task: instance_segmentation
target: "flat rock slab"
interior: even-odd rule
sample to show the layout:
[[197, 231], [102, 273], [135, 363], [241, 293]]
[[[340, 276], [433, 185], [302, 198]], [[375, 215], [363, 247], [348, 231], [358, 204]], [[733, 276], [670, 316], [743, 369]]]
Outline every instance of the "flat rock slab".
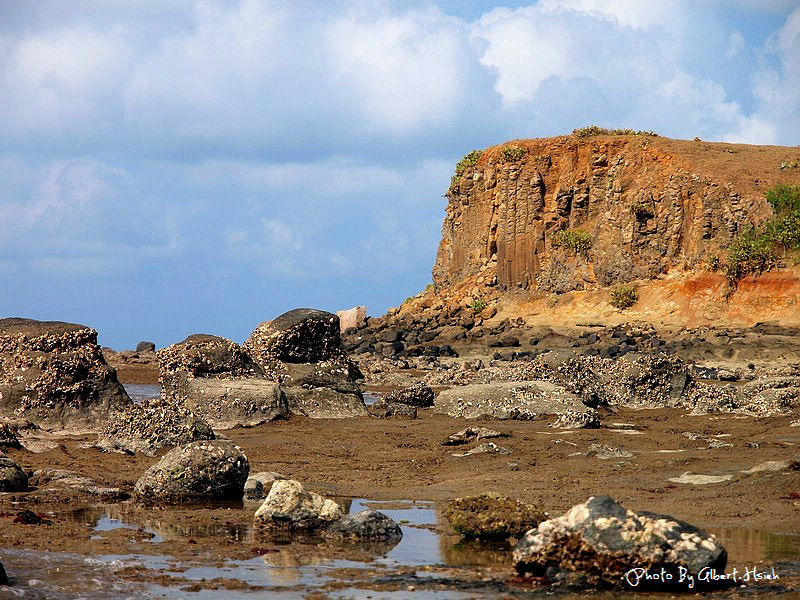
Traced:
[[459, 445], [469, 443], [477, 440], [504, 437], [509, 437], [509, 434], [483, 427], [469, 427], [450, 435], [447, 439], [442, 442], [442, 445]]
[[503, 455], [507, 455], [512, 453], [510, 449], [498, 446], [492, 442], [486, 442], [472, 449], [462, 453], [452, 453], [452, 456], [457, 457], [463, 457], [485, 453], [497, 453]]
[[753, 474], [761, 472], [772, 472], [785, 470], [790, 466], [790, 461], [767, 461], [741, 472], [745, 474]]
[[314, 388], [290, 387], [285, 389], [289, 409], [292, 413], [313, 418], [343, 418], [363, 416], [368, 416], [368, 411], [362, 396], [358, 394], [342, 393], [329, 388]]
[[734, 480], [735, 476], [733, 474], [717, 475], [712, 475], [694, 474], [690, 472], [686, 472], [679, 476], [670, 478], [667, 480], [673, 483], [696, 485], [703, 485], [721, 483]]
[[548, 414], [562, 415], [569, 412], [580, 413], [591, 411], [577, 396], [552, 383], [543, 381], [519, 381], [482, 384], [472, 384], [450, 389], [440, 393], [435, 400], [435, 411], [455, 417], [474, 418], [486, 416], [502, 419], [511, 419], [532, 420]]

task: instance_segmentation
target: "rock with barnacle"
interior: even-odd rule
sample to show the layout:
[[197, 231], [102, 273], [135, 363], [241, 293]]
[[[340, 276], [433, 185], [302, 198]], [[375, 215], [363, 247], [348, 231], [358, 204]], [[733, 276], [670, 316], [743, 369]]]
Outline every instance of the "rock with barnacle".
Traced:
[[723, 573], [727, 562], [727, 552], [715, 537], [691, 525], [668, 516], [643, 511], [637, 512], [625, 508], [608, 496], [594, 496], [584, 503], [575, 506], [562, 516], [542, 522], [538, 527], [527, 532], [514, 548], [513, 557], [516, 570], [522, 575], [545, 576], [556, 582], [578, 579], [592, 586], [607, 587], [622, 587], [631, 586], [642, 589], [649, 580], [641, 579], [635, 587], [637, 569], [667, 574], [658, 583], [659, 589], [679, 581], [680, 574], [691, 575], [697, 583], [697, 575], [704, 569], [716, 569], [716, 573]]
[[230, 442], [216, 440], [194, 442], [174, 449], [163, 456], [161, 460], [147, 470], [137, 481], [134, 488], [136, 499], [148, 503], [166, 503], [170, 504], [194, 501], [242, 500], [244, 492], [244, 486], [249, 474], [249, 462], [241, 449]]

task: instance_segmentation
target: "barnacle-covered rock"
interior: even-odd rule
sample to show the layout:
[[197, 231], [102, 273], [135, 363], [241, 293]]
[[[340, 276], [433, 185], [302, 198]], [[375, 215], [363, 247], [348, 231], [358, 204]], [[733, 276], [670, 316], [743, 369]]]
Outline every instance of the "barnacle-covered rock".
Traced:
[[510, 498], [493, 494], [484, 494], [480, 495], [458, 498], [448, 503], [443, 514], [454, 530], [466, 538], [474, 538], [492, 540], [500, 540], [512, 537], [519, 538], [545, 519], [544, 513], [532, 506]]
[[[589, 585], [623, 587], [636, 581], [636, 569], [669, 574], [657, 583], [661, 588], [667, 580], [677, 582], [681, 573], [695, 577], [704, 569], [714, 569], [723, 574], [727, 560], [727, 552], [715, 537], [691, 525], [668, 516], [645, 512], [635, 512], [625, 508], [608, 496], [594, 496], [584, 503], [575, 506], [562, 516], [542, 522], [537, 528], [529, 531], [516, 545], [513, 554], [515, 568], [519, 573], [550, 577], [551, 579], [568, 578], [571, 573], [580, 573]], [[645, 579], [637, 589], [644, 588]]]
[[227, 441], [199, 441], [171, 450], [157, 463], [149, 468], [137, 481], [134, 488], [136, 498], [146, 503], [176, 503], [194, 501], [240, 500], [243, 498], [244, 486], [249, 474], [249, 464], [247, 458], [239, 447]]
[[260, 324], [244, 344], [244, 348], [259, 365], [275, 360], [290, 363], [309, 363], [332, 359], [346, 359], [346, 354], [341, 340], [339, 318], [334, 314], [324, 311], [306, 308], [299, 308], [287, 312], [270, 321]]
[[435, 400], [435, 410], [454, 417], [475, 418], [482, 416], [489, 416], [502, 419], [532, 420], [547, 415], [559, 415], [570, 411], [574, 413], [591, 411], [577, 396], [552, 383], [544, 381], [514, 381], [483, 384], [471, 384], [454, 388], [441, 392]]
[[97, 447], [104, 450], [116, 449], [133, 453], [138, 452], [152, 456], [161, 447], [184, 445], [194, 441], [215, 439], [215, 434], [208, 422], [187, 408], [182, 402], [167, 398], [157, 398], [130, 405], [112, 414], [110, 419], [100, 434]]
[[107, 420], [109, 413], [131, 403], [130, 399], [117, 379], [116, 373], [106, 362], [101, 349], [97, 344], [97, 332], [87, 326], [60, 322], [47, 322], [18, 318], [0, 319], [0, 415], [25, 418], [44, 428], [77, 431], [95, 431]]

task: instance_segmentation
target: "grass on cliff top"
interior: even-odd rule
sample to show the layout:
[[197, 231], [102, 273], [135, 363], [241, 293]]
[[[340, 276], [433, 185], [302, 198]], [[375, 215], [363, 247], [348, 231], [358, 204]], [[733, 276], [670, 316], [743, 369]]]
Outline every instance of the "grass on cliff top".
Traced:
[[641, 135], [645, 136], [658, 137], [657, 133], [653, 131], [626, 129], [609, 129], [594, 125], [590, 125], [578, 129], [574, 129], [572, 133], [580, 138], [601, 135]]
[[458, 161], [456, 165], [454, 174], [451, 177], [451, 182], [450, 187], [451, 189], [458, 185], [462, 176], [467, 168], [470, 168], [475, 166], [483, 153], [482, 151], [473, 149]]

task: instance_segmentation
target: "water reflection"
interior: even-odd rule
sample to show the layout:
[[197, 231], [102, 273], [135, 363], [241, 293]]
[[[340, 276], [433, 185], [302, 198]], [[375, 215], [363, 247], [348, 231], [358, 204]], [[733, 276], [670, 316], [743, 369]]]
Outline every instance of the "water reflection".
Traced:
[[[99, 535], [118, 529], [135, 529], [154, 535], [148, 547], [157, 555], [146, 558], [137, 555], [136, 560], [155, 576], [171, 572], [196, 581], [224, 577], [279, 591], [295, 585], [310, 591], [350, 572], [355, 580], [368, 580], [395, 569], [424, 573], [426, 567], [464, 569], [466, 574], [485, 567], [511, 568], [511, 544], [459, 540], [449, 529], [447, 523], [433, 502], [349, 500], [337, 499], [352, 512], [373, 508], [386, 514], [402, 525], [403, 537], [399, 543], [356, 543], [325, 539], [318, 536], [277, 534], [254, 530], [252, 523], [253, 506], [237, 504], [202, 505], [195, 510], [184, 506], [163, 508], [143, 507], [130, 503], [87, 507], [59, 513], [60, 517], [87, 524]], [[750, 566], [769, 561], [800, 561], [800, 535], [784, 535], [745, 529], [711, 530], [728, 550], [730, 567]], [[210, 540], [212, 546], [229, 549], [215, 556], [193, 553], [180, 554], [181, 545], [163, 543], [188, 538]], [[62, 570], [54, 581], [67, 586], [77, 597], [82, 585], [79, 581], [66, 581]], [[98, 556], [88, 560], [118, 564], [120, 556]], [[53, 556], [51, 560], [67, 569], [71, 561]], [[92, 597], [91, 586], [86, 582], [86, 597]], [[85, 576], [85, 572], [75, 568], [75, 577]], [[11, 566], [20, 569], [19, 562], [11, 558]], [[115, 592], [109, 598], [126, 597]], [[178, 591], [173, 587], [167, 595]], [[479, 593], [476, 597], [492, 597]]]

